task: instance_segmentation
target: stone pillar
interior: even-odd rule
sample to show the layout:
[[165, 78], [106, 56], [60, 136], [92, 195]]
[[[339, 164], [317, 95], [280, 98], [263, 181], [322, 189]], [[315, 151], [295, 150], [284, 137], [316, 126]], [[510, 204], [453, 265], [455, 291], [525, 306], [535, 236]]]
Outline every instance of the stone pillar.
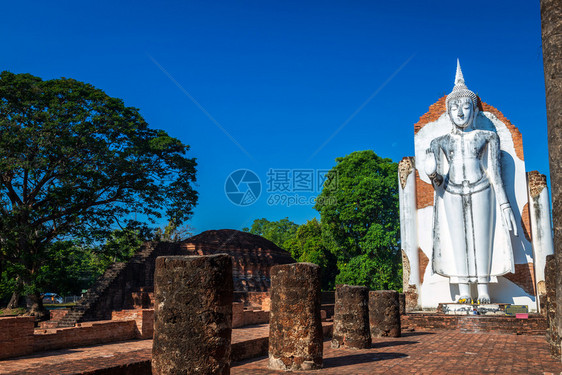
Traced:
[[155, 312], [154, 337], [152, 355], [152, 374], [230, 374], [230, 365], [229, 361], [231, 340], [233, 288], [232, 269], [232, 258], [225, 254], [206, 256], [170, 256], [156, 258], [155, 283]]
[[348, 348], [359, 349], [371, 348], [371, 338], [369, 324], [368, 302], [369, 294], [368, 288], [363, 286], [337, 285], [335, 295], [335, 309], [333, 331], [332, 348], [338, 348], [341, 346]]
[[403, 257], [403, 289], [408, 299], [407, 304], [415, 309], [418, 307], [420, 284], [419, 262], [417, 224], [416, 190], [415, 167], [415, 157], [404, 157], [400, 162], [398, 166], [399, 194], [400, 229]]
[[399, 293], [399, 309], [400, 315], [406, 314], [406, 297], [405, 293]]
[[291, 264], [273, 266], [270, 271], [271, 279], [271, 300], [269, 346], [269, 368], [276, 370], [290, 371], [309, 370], [322, 368], [323, 345], [323, 337], [320, 308], [320, 267], [311, 263], [295, 263]]
[[552, 236], [552, 232], [549, 197], [546, 180], [546, 176], [541, 174], [537, 171], [532, 171], [527, 173], [528, 179], [529, 206], [531, 226], [535, 275], [537, 291], [537, 298], [544, 299], [546, 294], [545, 281], [545, 274], [546, 256], [554, 254], [554, 248]]
[[401, 337], [401, 330], [398, 292], [391, 290], [380, 290], [378, 291], [369, 291], [369, 313], [371, 336], [374, 337]]
[[545, 272], [546, 300], [545, 307], [547, 324], [548, 326], [546, 336], [548, 344], [549, 343], [551, 355], [556, 357], [560, 357], [560, 342], [558, 332], [558, 322], [556, 318], [557, 305], [556, 290], [556, 274], [557, 276], [556, 261], [554, 255], [548, 255], [546, 263]]
[[[562, 17], [560, 9], [562, 8], [562, 0], [540, 0], [541, 11], [542, 45], [545, 81], [548, 135], [549, 162], [551, 179], [552, 210], [554, 234], [554, 247], [558, 274], [560, 274], [562, 262], [562, 162], [562, 106]], [[562, 327], [562, 277], [557, 277], [556, 287], [557, 303], [557, 315], [559, 334]]]

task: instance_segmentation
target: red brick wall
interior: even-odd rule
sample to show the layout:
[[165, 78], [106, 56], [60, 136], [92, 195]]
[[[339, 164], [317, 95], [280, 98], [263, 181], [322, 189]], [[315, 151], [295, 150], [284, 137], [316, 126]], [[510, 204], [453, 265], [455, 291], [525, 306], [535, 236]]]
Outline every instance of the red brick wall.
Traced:
[[141, 290], [131, 292], [131, 304], [134, 309], [152, 309], [154, 305], [154, 295], [153, 288], [138, 288]]
[[534, 263], [530, 263], [526, 264], [515, 264], [515, 273], [509, 273], [504, 275], [505, 278], [511, 281], [522, 288], [526, 292], [531, 295], [536, 295], [536, 289], [534, 267]]
[[232, 305], [232, 328], [238, 328], [244, 326], [244, 304], [241, 302], [234, 302]]
[[442, 114], [446, 112], [446, 96], [442, 96], [437, 102], [430, 106], [428, 112], [421, 116], [419, 121], [414, 125], [414, 132], [415, 134], [424, 126], [429, 123], [437, 120]]
[[131, 310], [112, 311], [112, 320], [122, 321], [125, 320], [134, 320], [137, 328], [137, 337], [143, 339], [150, 339], [153, 337], [154, 317], [154, 309], [135, 309]]
[[247, 301], [252, 305], [261, 307], [266, 299], [270, 299], [270, 295], [269, 292], [248, 292], [247, 295]]
[[421, 209], [430, 206], [434, 205], [434, 189], [432, 185], [423, 181], [419, 176], [418, 170], [415, 171], [416, 193], [416, 208]]
[[547, 324], [545, 317], [538, 315], [529, 317], [529, 319], [518, 319], [514, 317], [498, 316], [462, 316], [415, 313], [401, 315], [401, 325], [403, 330], [427, 331], [436, 330], [459, 330], [464, 333], [494, 332], [495, 333], [509, 333], [533, 335], [542, 335], [546, 334]]
[[429, 263], [429, 259], [421, 249], [422, 248], [418, 248], [419, 264], [419, 269], [420, 283], [423, 284], [424, 279], [425, 271]]
[[127, 321], [102, 321], [87, 323], [80, 323], [77, 327], [40, 330], [35, 330], [33, 337], [33, 352], [43, 351], [84, 346], [133, 339], [137, 337], [137, 329], [135, 321], [129, 320]]
[[244, 311], [244, 325], [248, 325], [261, 324], [269, 323], [269, 311]]
[[55, 321], [57, 321], [61, 319], [66, 315], [67, 315], [70, 310], [68, 309], [55, 309], [49, 311], [50, 316], [50, 320]]
[[5, 317], [0, 319], [0, 359], [1, 359], [30, 354], [33, 352], [33, 347], [34, 317]]
[[244, 310], [244, 304], [236, 301], [233, 305], [233, 309], [232, 328], [237, 328], [249, 325], [269, 323], [269, 311], [255, 310]]
[[523, 233], [526, 239], [530, 242], [532, 242], [530, 219], [529, 205], [530, 204], [526, 203], [523, 208], [521, 215], [521, 225], [523, 229]]

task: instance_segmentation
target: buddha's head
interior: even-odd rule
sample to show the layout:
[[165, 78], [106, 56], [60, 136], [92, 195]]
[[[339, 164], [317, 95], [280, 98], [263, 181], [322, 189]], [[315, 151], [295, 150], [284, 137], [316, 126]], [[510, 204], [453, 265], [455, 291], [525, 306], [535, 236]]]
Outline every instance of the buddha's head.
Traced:
[[473, 120], [474, 116], [474, 105], [470, 97], [459, 97], [448, 102], [448, 113], [450, 118], [454, 125], [460, 128], [465, 128], [471, 124]]
[[465, 84], [459, 62], [457, 60], [457, 68], [455, 80], [455, 85], [451, 93], [447, 96], [446, 101], [447, 112], [451, 120], [456, 127], [464, 129], [472, 124], [478, 110], [477, 103], [477, 97], [475, 93], [469, 90]]

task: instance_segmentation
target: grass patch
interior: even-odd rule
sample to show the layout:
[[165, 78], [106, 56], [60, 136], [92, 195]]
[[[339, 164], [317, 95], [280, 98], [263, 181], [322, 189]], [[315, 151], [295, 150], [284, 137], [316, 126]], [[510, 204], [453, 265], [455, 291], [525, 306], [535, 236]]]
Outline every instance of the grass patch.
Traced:
[[52, 304], [44, 304], [44, 307], [50, 309], [63, 308], [72, 307], [76, 305], [76, 303], [74, 302], [68, 302], [70, 303]]
[[16, 308], [14, 309], [0, 309], [0, 317], [15, 316], [23, 315], [26, 311], [26, 308]]

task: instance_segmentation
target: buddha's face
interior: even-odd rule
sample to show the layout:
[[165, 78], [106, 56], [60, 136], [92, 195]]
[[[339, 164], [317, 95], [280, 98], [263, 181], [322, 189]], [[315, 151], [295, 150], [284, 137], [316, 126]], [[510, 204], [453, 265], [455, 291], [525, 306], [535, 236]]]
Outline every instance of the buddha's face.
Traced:
[[471, 124], [472, 122], [474, 111], [472, 100], [469, 98], [460, 98], [454, 100], [450, 103], [449, 112], [450, 117], [452, 121], [457, 127], [461, 128], [465, 128]]

